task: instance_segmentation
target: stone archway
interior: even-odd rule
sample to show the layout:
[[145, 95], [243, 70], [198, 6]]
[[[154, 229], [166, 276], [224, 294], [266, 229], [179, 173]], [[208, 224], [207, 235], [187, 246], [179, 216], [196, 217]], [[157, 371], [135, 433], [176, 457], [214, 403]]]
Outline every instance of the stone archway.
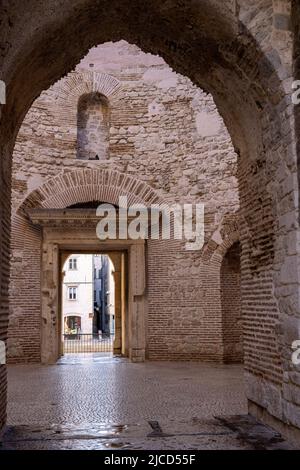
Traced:
[[[223, 266], [224, 260], [231, 247], [238, 243], [240, 239], [239, 226], [239, 214], [231, 214], [225, 216], [221, 221], [217, 230], [215, 231], [207, 242], [202, 253], [202, 259], [206, 269], [206, 274], [204, 284], [204, 291], [206, 296], [205, 301], [212, 316], [216, 316], [218, 320], [218, 327], [215, 332], [216, 336], [221, 338], [219, 345], [220, 352], [219, 352], [222, 362], [229, 362], [226, 351], [226, 335], [225, 330], [227, 325], [224, 325], [224, 314], [228, 313], [224, 311], [224, 299]], [[232, 285], [232, 289], [239, 288], [239, 291], [234, 293], [240, 297], [240, 286]], [[233, 280], [230, 278], [229, 283]]]
[[[257, 326], [258, 343], [253, 342], [252, 347], [258, 353], [245, 358], [250, 370], [248, 398], [276, 418], [299, 427], [299, 408], [292, 396], [300, 392], [291, 376], [298, 371], [290, 371], [290, 341], [299, 330], [299, 286], [297, 232], [298, 226], [298, 204], [293, 197], [297, 190], [296, 170], [297, 164], [292, 133], [291, 104], [285, 93], [281, 78], [291, 78], [278, 50], [274, 48], [271, 39], [272, 31], [268, 31], [260, 45], [259, 27], [254, 19], [259, 14], [258, 24], [270, 16], [269, 2], [252, 2], [252, 15], [247, 15], [247, 5], [243, 1], [239, 9], [236, 2], [208, 0], [201, 2], [201, 8], [194, 2], [163, 2], [152, 0], [141, 8], [140, 2], [125, 1], [121, 7], [117, 1], [68, 1], [62, 6], [58, 0], [54, 0], [41, 10], [37, 2], [27, 3], [28, 18], [24, 28], [24, 12], [12, 2], [5, 12], [0, 36], [4, 45], [1, 54], [1, 78], [7, 83], [7, 104], [2, 110], [0, 134], [2, 171], [1, 199], [1, 244], [4, 255], [1, 268], [2, 316], [2, 337], [6, 339], [9, 246], [10, 166], [11, 153], [18, 128], [33, 99], [44, 89], [71, 69], [90, 46], [109, 40], [124, 38], [141, 46], [144, 50], [161, 54], [173, 68], [187, 75], [196, 83], [212, 93], [229, 130], [239, 156], [239, 174], [242, 218], [241, 237], [244, 259], [242, 263], [244, 281], [242, 289], [244, 315], [251, 321], [255, 311], [259, 312], [264, 301], [264, 318], [271, 323], [281, 361], [277, 361], [264, 346], [261, 325]], [[6, 384], [4, 367], [1, 373], [1, 394], [5, 394]], [[65, 45], [69, 45], [67, 53], [57, 54]], [[98, 17], [101, 17], [103, 28], [99, 28]], [[9, 18], [13, 14], [14, 22]]]

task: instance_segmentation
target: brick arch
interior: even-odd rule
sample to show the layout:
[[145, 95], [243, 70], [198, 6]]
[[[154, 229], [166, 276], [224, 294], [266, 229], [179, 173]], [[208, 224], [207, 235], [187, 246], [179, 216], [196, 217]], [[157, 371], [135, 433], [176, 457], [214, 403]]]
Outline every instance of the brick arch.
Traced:
[[65, 77], [58, 81], [54, 87], [55, 90], [57, 90], [54, 98], [54, 104], [58, 107], [64, 106], [70, 110], [73, 106], [74, 101], [78, 101], [82, 95], [92, 93], [98, 93], [105, 96], [106, 98], [110, 98], [120, 90], [121, 85], [118, 79], [106, 73], [83, 71], [73, 71]]
[[202, 261], [206, 268], [203, 283], [203, 290], [205, 297], [205, 304], [209, 317], [219, 325], [216, 329], [216, 338], [222, 338], [220, 347], [221, 349], [219, 353], [222, 361], [225, 361], [225, 352], [223, 338], [223, 315], [222, 294], [221, 290], [222, 284], [221, 273], [223, 260], [230, 247], [240, 240], [238, 225], [239, 218], [238, 214], [225, 215], [221, 222], [219, 227], [211, 236], [206, 243], [201, 256]]
[[[119, 172], [106, 169], [89, 169], [85, 168], [62, 173], [50, 179], [29, 194], [21, 204], [12, 218], [12, 251], [14, 259], [13, 268], [11, 272], [10, 315], [8, 350], [8, 362], [14, 363], [23, 361], [25, 356], [27, 362], [40, 362], [41, 351], [40, 344], [41, 318], [41, 269], [40, 264], [42, 248], [42, 229], [31, 222], [27, 215], [27, 210], [35, 208], [52, 208], [61, 209], [80, 202], [101, 201], [117, 205], [119, 201], [119, 196], [127, 195], [129, 204], [143, 204], [148, 207], [151, 203], [162, 204], [162, 200], [156, 192], [146, 183], [134, 177]], [[28, 278], [34, 285], [34, 290], [29, 303], [27, 298], [28, 284]], [[19, 323], [24, 329], [28, 328], [28, 334], [20, 338], [19, 331]], [[30, 323], [25, 322], [30, 317]], [[31, 333], [30, 328], [35, 329]], [[114, 262], [110, 256], [113, 266]]]
[[[219, 299], [220, 278], [222, 263], [227, 252], [236, 242], [240, 242], [239, 225], [239, 214], [232, 214], [224, 216], [219, 228], [216, 230], [207, 242], [203, 250], [201, 257], [207, 267], [210, 274], [205, 281], [207, 290], [210, 290], [212, 286], [216, 291], [215, 297]], [[213, 278], [213, 286], [211, 283]]]
[[225, 216], [221, 222], [220, 226], [213, 234], [207, 242], [203, 250], [202, 256], [202, 260], [207, 263], [217, 266], [219, 270], [220, 269], [223, 258], [226, 253], [231, 246], [238, 241], [240, 241], [239, 226], [239, 214], [232, 214], [229, 216]]
[[101, 201], [118, 205], [120, 196], [127, 196], [128, 200], [128, 204], [143, 204], [148, 207], [152, 204], [162, 204], [163, 202], [157, 193], [146, 183], [136, 178], [114, 170], [100, 169], [80, 169], [62, 173], [55, 177], [48, 180], [40, 187], [32, 192], [23, 202], [17, 211], [18, 215], [26, 215], [27, 209], [38, 208], [47, 208], [62, 209], [77, 203], [83, 203], [93, 201]]
[[121, 88], [121, 84], [118, 79], [106, 73], [83, 71], [73, 71], [59, 81], [52, 87], [53, 89], [52, 113], [61, 120], [65, 120], [67, 122], [72, 122], [76, 123], [77, 117], [77, 109], [79, 101], [82, 96], [97, 93], [105, 97], [110, 104], [115, 99], [116, 99]]
[[221, 244], [217, 246], [211, 258], [211, 262], [214, 264], [220, 264], [221, 266], [224, 257], [229, 249], [231, 248], [233, 244], [240, 241], [240, 239], [238, 231], [234, 230], [233, 231], [226, 235], [225, 239], [223, 240]]

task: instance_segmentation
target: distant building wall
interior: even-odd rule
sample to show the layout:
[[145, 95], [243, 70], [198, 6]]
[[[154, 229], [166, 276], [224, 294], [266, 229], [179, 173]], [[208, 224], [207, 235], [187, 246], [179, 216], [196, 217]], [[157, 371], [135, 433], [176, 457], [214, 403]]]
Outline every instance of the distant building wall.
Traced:
[[[73, 317], [79, 316], [81, 319], [81, 327], [79, 332], [83, 334], [92, 334], [93, 320], [93, 255], [78, 254], [74, 254], [67, 259], [63, 267], [63, 271], [65, 274], [63, 277], [62, 304], [62, 314], [64, 326], [66, 317], [72, 316]], [[76, 289], [76, 299], [69, 299], [69, 288]], [[76, 269], [70, 269], [69, 264], [70, 257], [72, 260], [76, 258]]]

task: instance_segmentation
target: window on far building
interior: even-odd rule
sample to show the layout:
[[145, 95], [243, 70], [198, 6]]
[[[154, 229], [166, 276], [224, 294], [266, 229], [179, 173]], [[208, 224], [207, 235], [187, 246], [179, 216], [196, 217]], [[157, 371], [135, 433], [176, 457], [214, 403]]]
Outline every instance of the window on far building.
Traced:
[[94, 291], [94, 302], [98, 301], [97, 300], [97, 293], [95, 289]]
[[77, 287], [68, 287], [68, 299], [71, 300], [77, 300], [78, 297], [77, 292]]
[[69, 270], [77, 270], [77, 258], [70, 258], [69, 261]]

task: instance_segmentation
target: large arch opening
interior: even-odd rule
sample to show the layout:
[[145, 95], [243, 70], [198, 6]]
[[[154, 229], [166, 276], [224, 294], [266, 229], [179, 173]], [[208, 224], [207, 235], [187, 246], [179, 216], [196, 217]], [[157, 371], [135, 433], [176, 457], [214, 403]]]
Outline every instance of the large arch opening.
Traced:
[[[19, 125], [33, 100], [40, 92], [73, 68], [78, 59], [93, 45], [110, 40], [124, 38], [141, 46], [144, 50], [159, 53], [178, 71], [184, 73], [196, 83], [212, 93], [229, 130], [239, 157], [239, 178], [241, 207], [242, 283], [243, 316], [250, 321], [256, 308], [259, 312], [262, 299], [269, 299], [263, 310], [264, 319], [252, 335], [250, 330], [246, 331], [245, 365], [248, 388], [247, 392], [253, 414], [256, 408], [264, 408], [270, 416], [298, 427], [295, 417], [296, 404], [290, 399], [286, 388], [292, 387], [289, 365], [284, 359], [290, 352], [290, 330], [295, 332], [298, 316], [291, 327], [289, 315], [298, 300], [297, 249], [295, 235], [297, 220], [295, 201], [290, 195], [296, 190], [293, 175], [295, 155], [285, 130], [290, 124], [288, 111], [290, 104], [285, 96], [279, 75], [282, 65], [277, 50], [269, 50], [265, 54], [254, 38], [256, 32], [243, 23], [241, 12], [226, 1], [223, 6], [213, 1], [204, 1], [200, 9], [196, 4], [188, 2], [161, 4], [152, 0], [142, 12], [133, 2], [127, 2], [120, 8], [114, 1], [93, 5], [89, 2], [66, 2], [64, 14], [46, 15], [32, 8], [28, 26], [33, 22], [39, 26], [27, 42], [26, 32], [18, 33], [24, 23], [21, 12], [15, 17], [15, 25], [8, 30], [8, 44], [19, 44], [7, 59], [1, 72], [8, 88], [7, 105], [2, 108], [1, 131], [3, 174], [4, 183], [1, 187], [3, 210], [1, 239], [4, 247], [8, 239], [10, 189], [9, 185], [10, 161], [12, 150]], [[4, 298], [3, 323], [3, 338], [6, 338], [7, 308], [6, 300], [8, 288], [7, 271], [9, 251], [4, 253], [1, 284]], [[267, 339], [263, 337], [264, 323], [271, 324], [271, 334]], [[57, 58], [57, 52], [65, 42], [70, 45], [68, 51]], [[295, 249], [282, 253], [281, 248], [289, 239]], [[288, 297], [282, 289], [282, 282], [290, 286], [291, 290]], [[282, 388], [284, 370], [288, 376], [284, 394]], [[2, 370], [2, 390], [5, 394], [5, 370]], [[98, 29], [98, 17], [106, 27]], [[287, 205], [292, 217], [285, 218]], [[282, 121], [282, 110], [286, 110], [287, 117]], [[41, 30], [48, 32], [42, 38]], [[6, 415], [3, 407], [2, 422]], [[253, 341], [254, 335], [258, 342]]]

